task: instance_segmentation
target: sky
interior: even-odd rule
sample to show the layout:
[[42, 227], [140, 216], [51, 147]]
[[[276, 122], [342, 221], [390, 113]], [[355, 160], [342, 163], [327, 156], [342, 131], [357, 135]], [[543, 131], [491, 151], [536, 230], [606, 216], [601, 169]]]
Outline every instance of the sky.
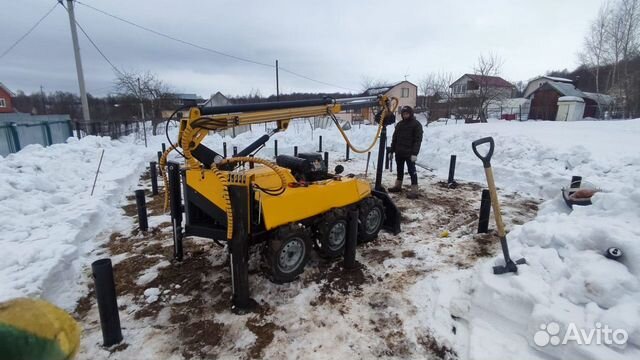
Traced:
[[[269, 65], [278, 59], [280, 67], [324, 83], [319, 83], [280, 71], [280, 92], [360, 92], [365, 78], [394, 83], [406, 79], [416, 84], [430, 72], [450, 72], [456, 77], [472, 71], [479, 55], [493, 53], [503, 60], [501, 76], [510, 81], [525, 81], [551, 70], [572, 69], [578, 66], [578, 54], [588, 27], [604, 0], [438, 0], [355, 1], [249, 0], [170, 1], [164, 0], [81, 0], [81, 2], [140, 25], [197, 45]], [[75, 7], [78, 22], [118, 69], [136, 72], [151, 71], [178, 93], [195, 93], [205, 98], [218, 91], [233, 96], [259, 91], [263, 96], [276, 93], [274, 66], [257, 65], [212, 53], [161, 37], [115, 19], [79, 3]], [[39, 91], [41, 85], [45, 92], [60, 90], [78, 93], [78, 87], [68, 17], [64, 7], [58, 6], [32, 33], [0, 60], [0, 81], [12, 90]], [[0, 16], [0, 55], [54, 5], [57, 0], [3, 0]], [[114, 92], [115, 72], [79, 31], [81, 53], [88, 92], [99, 97]]]

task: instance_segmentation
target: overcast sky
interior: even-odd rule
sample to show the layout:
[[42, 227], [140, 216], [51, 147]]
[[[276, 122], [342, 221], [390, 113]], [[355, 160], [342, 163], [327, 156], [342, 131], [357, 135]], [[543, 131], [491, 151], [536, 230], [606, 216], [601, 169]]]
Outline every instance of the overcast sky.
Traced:
[[[218, 1], [116, 0], [81, 0], [87, 4], [147, 27], [199, 45], [264, 63], [274, 63], [277, 58], [282, 67], [315, 79], [357, 91], [361, 90], [363, 77], [397, 82], [405, 78], [417, 84], [426, 73], [441, 71], [452, 72], [456, 77], [472, 70], [478, 55], [491, 52], [503, 58], [502, 76], [509, 81], [526, 80], [552, 69], [575, 69], [583, 37], [603, 0], [450, 0], [380, 1], [222, 0]], [[130, 71], [152, 71], [178, 92], [193, 93], [206, 97], [217, 91], [230, 95], [245, 94], [258, 89], [263, 96], [275, 93], [275, 70], [210, 53], [154, 35], [77, 4], [76, 11], [78, 21], [116, 67]], [[68, 17], [63, 8], [59, 6], [35, 31], [0, 61], [0, 81], [13, 90], [38, 91], [41, 85], [48, 91], [61, 90], [78, 92]], [[3, 0], [0, 24], [0, 54], [54, 4], [56, 0]], [[88, 92], [97, 95], [105, 95], [113, 90], [114, 72], [80, 32], [81, 50]], [[280, 92], [305, 91], [345, 91], [339, 87], [323, 85], [280, 72]]]

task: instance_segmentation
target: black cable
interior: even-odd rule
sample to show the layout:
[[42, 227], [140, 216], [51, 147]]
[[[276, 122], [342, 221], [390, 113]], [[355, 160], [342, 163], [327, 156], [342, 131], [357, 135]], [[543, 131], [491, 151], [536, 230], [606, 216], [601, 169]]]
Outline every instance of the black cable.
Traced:
[[98, 52], [102, 57], [112, 68], [119, 75], [124, 77], [124, 75], [109, 59], [97, 45], [87, 33], [81, 25], [76, 21], [76, 25], [77, 25], [88, 40]]
[[286, 185], [277, 190], [263, 188], [258, 185], [254, 183], [254, 187], [260, 191], [261, 191], [271, 196], [278, 196], [285, 192], [286, 188]]
[[57, 3], [43, 15], [27, 32], [20, 37], [0, 55], [0, 59], [1, 59], [5, 56], [14, 48], [28, 36], [43, 20], [49, 16], [51, 12], [55, 9], [59, 2], [55, 2]]
[[180, 107], [173, 112], [169, 117], [166, 122], [165, 127], [165, 133], [167, 140], [170, 145], [170, 147], [174, 148], [182, 157], [186, 159], [185, 155], [176, 147], [174, 145], [169, 136], [168, 130], [169, 128], [169, 124], [173, 117], [180, 111], [192, 107], [188, 105], [186, 105]]
[[298, 77], [314, 82], [328, 86], [340, 88], [346, 90], [358, 92], [358, 90], [353, 89], [333, 84], [314, 79], [303, 75], [292, 71], [282, 67], [279, 67], [279, 71], [280, 70]]
[[272, 68], [275, 68], [275, 65], [260, 62], [226, 53], [213, 49], [202, 46], [180, 39], [174, 37], [138, 24], [94, 7], [90, 5], [84, 3], [80, 1], [75, 1], [79, 4], [87, 7], [93, 10], [138, 28], [162, 37], [187, 45], [219, 55], [254, 64]]
[[[80, 1], [76, 0], [77, 3], [105, 15], [143, 30], [179, 43], [222, 56], [228, 57], [233, 59], [266, 67], [273, 68], [277, 67], [273, 64], [265, 63], [241, 57], [203, 46], [187, 41], [166, 34], [138, 24], [131, 21], [84, 3]], [[279, 69], [294, 76], [328, 86], [340, 88], [346, 90], [358, 92], [358, 90], [353, 89], [322, 81], [318, 80], [312, 78], [281, 67]]]

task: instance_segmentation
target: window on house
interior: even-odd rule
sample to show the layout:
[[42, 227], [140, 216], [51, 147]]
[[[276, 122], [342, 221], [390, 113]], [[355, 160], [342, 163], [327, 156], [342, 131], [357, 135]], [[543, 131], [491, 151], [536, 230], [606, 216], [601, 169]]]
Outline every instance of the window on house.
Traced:
[[0, 108], [5, 108], [6, 106], [6, 102], [4, 98], [0, 98]]
[[466, 92], [467, 88], [466, 89], [466, 84], [457, 84], [456, 86], [455, 84], [453, 88], [454, 94], [463, 94]]
[[401, 97], [404, 98], [408, 98], [409, 96], [409, 88], [402, 88], [401, 91]]

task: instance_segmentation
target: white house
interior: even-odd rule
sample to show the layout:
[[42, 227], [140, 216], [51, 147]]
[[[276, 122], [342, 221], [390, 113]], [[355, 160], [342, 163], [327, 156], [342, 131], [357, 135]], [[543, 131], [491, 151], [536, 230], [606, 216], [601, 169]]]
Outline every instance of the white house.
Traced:
[[[399, 102], [397, 110], [399, 111], [404, 106], [416, 107], [417, 99], [417, 85], [405, 80], [394, 84], [366, 89], [363, 95], [365, 96], [386, 95], [390, 97], [397, 97]], [[373, 114], [368, 108], [362, 110], [362, 117], [369, 120], [373, 120]]]
[[202, 106], [208, 107], [230, 105], [231, 103], [226, 96], [225, 96], [220, 92], [218, 91], [209, 98]]

